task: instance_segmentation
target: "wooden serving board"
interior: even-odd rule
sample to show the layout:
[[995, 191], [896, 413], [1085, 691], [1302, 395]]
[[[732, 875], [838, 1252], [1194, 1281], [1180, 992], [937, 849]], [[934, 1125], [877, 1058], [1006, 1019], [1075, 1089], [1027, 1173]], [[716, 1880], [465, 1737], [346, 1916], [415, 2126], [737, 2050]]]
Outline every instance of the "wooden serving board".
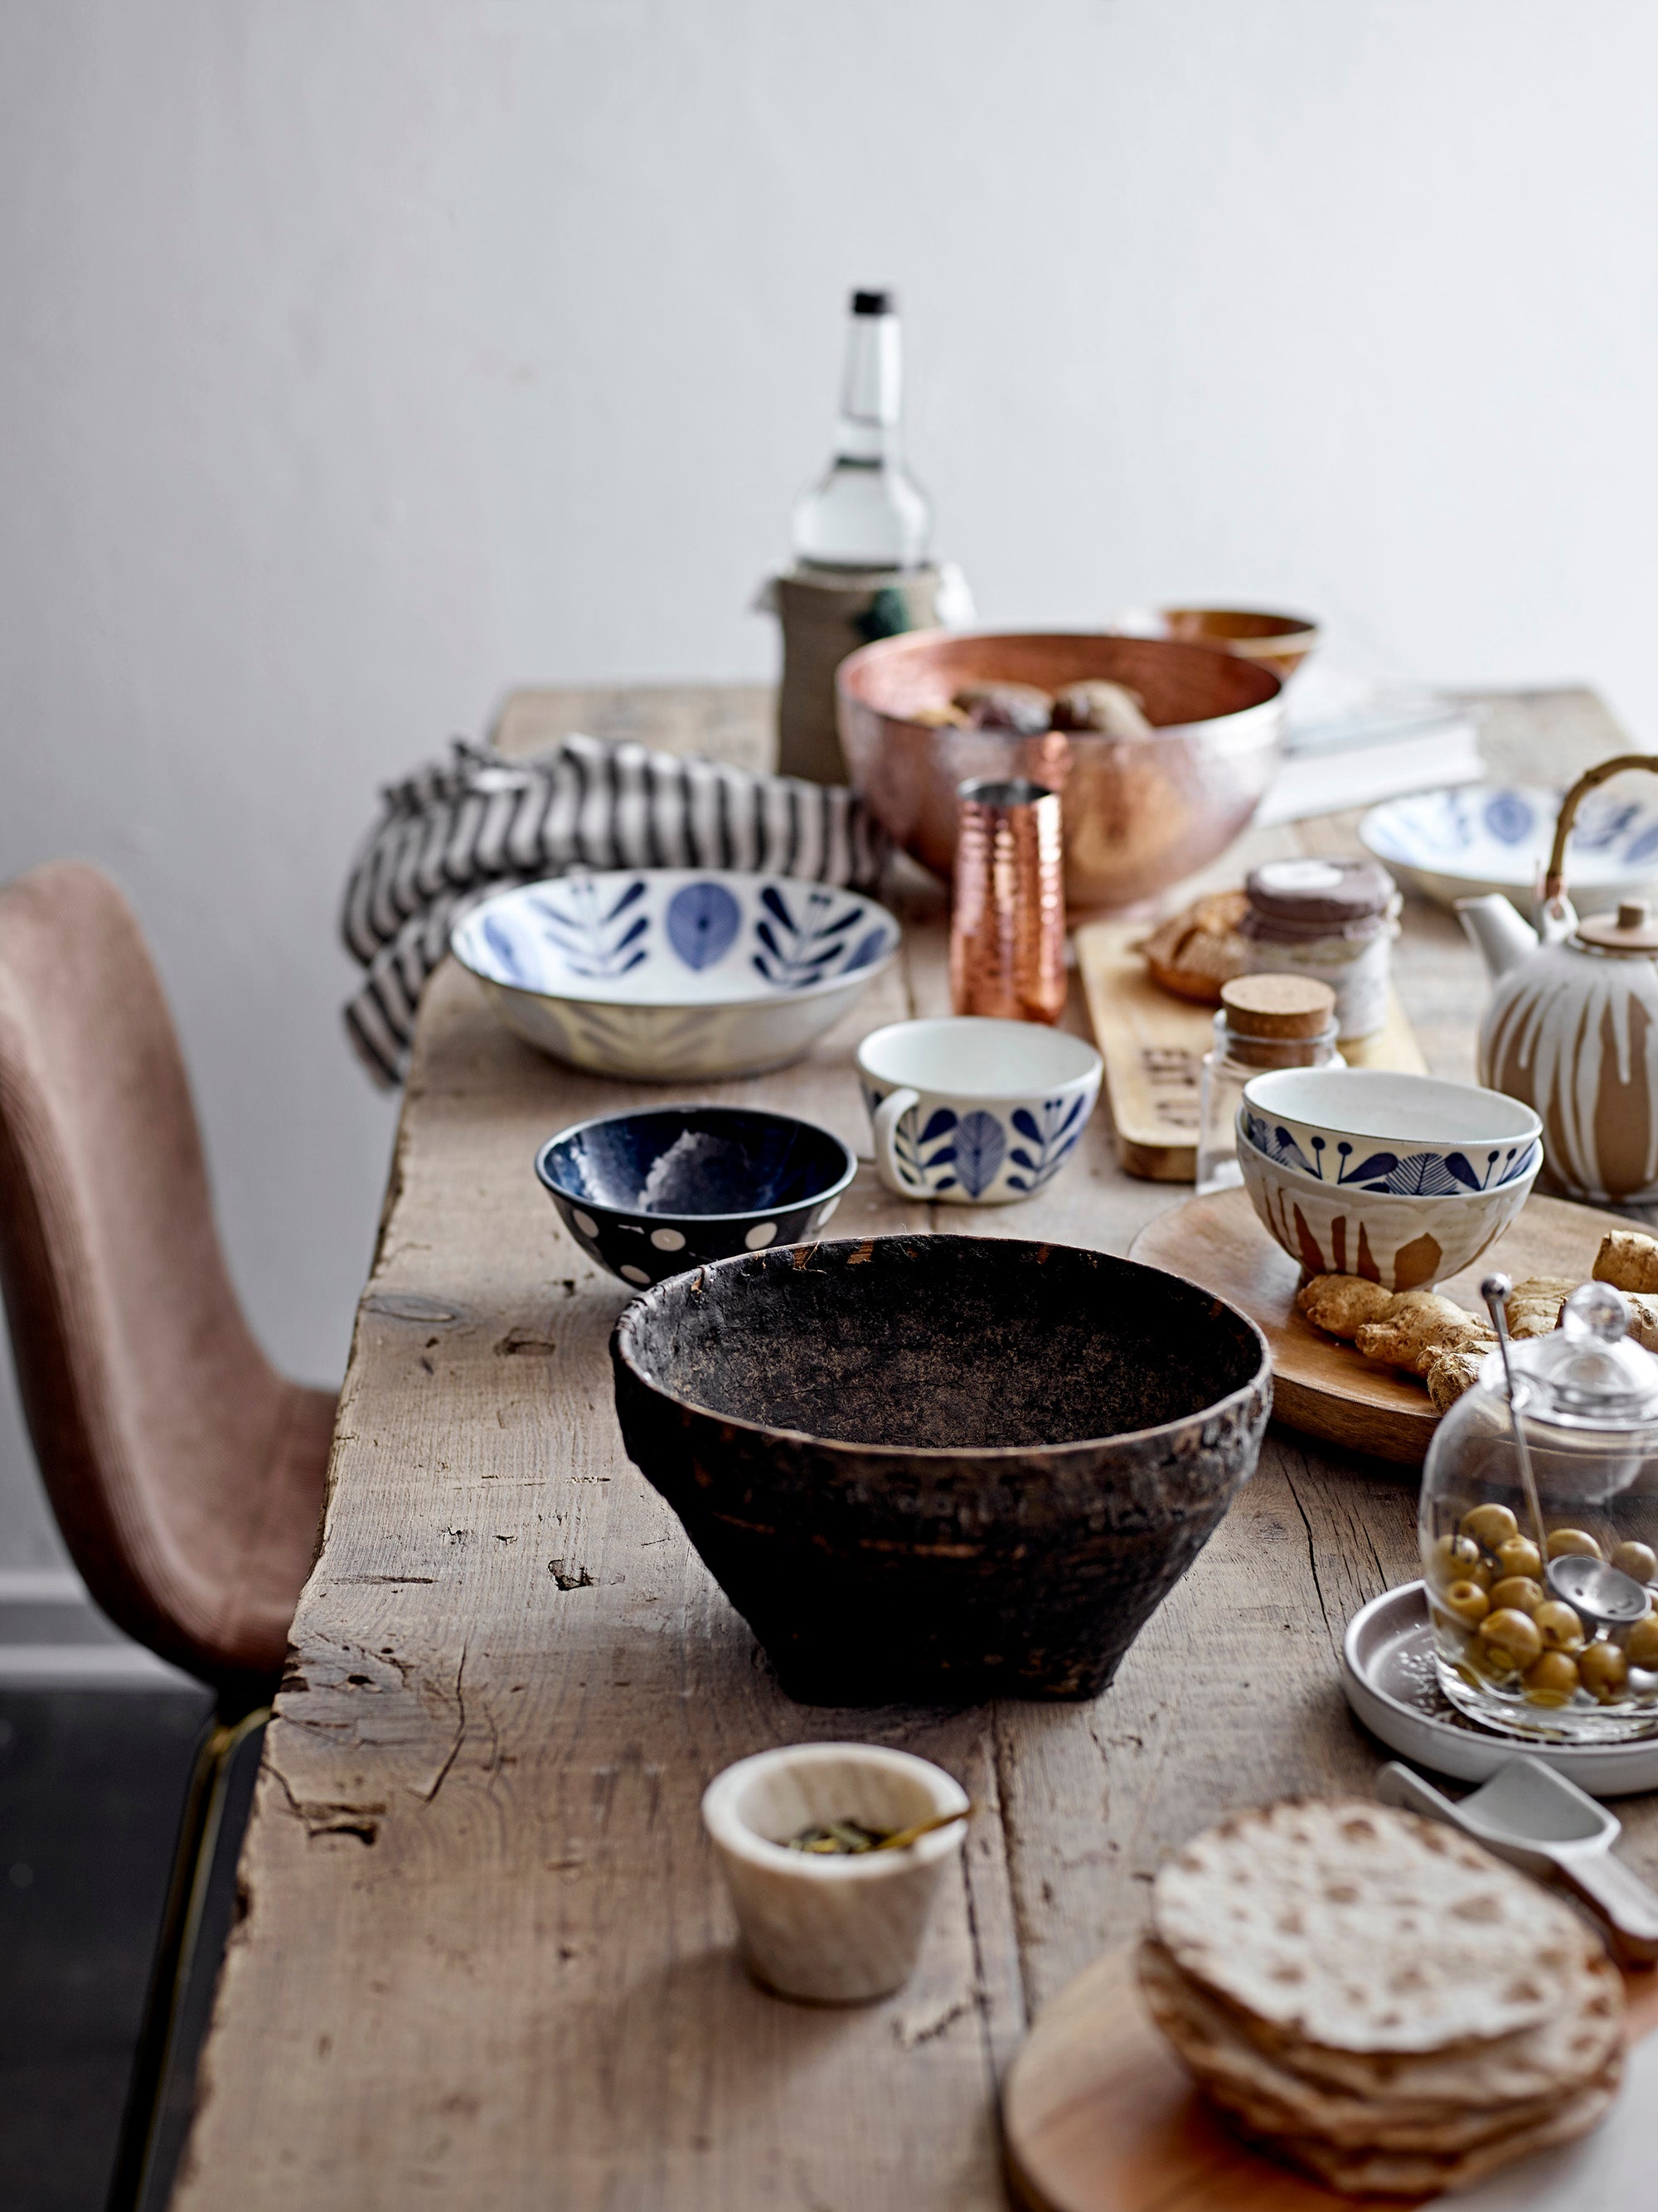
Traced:
[[[1392, 2207], [1432, 2199], [1342, 2196], [1276, 2163], [1233, 2136], [1195, 2091], [1190, 2077], [1150, 2019], [1140, 1994], [1132, 1945], [1107, 1953], [1076, 1977], [1041, 2012], [1005, 2080], [1002, 2094], [1005, 2153], [1014, 2195], [1031, 2212], [1333, 2212], [1333, 2207]], [[1658, 2026], [1658, 1977], [1649, 1972], [1625, 1975], [1628, 2039], [1633, 2043]]]
[[[1200, 1063], [1212, 1044], [1212, 1009], [1175, 998], [1151, 981], [1138, 946], [1150, 930], [1147, 922], [1102, 921], [1084, 926], [1076, 932], [1077, 954], [1096, 1039], [1105, 1063], [1105, 1081], [1120, 1162], [1126, 1173], [1145, 1179], [1190, 1182], [1194, 1181]], [[1350, 1065], [1427, 1073], [1425, 1060], [1395, 991], [1390, 991], [1388, 1024], [1376, 1036], [1342, 1049]]]
[[[1274, 1376], [1274, 1418], [1298, 1431], [1381, 1458], [1413, 1465], [1423, 1461], [1437, 1421], [1422, 1384], [1363, 1358], [1355, 1348], [1316, 1331], [1294, 1308], [1303, 1272], [1261, 1226], [1246, 1192], [1240, 1188], [1175, 1206], [1145, 1227], [1131, 1247], [1130, 1257], [1196, 1281], [1248, 1314], [1266, 1334]], [[1590, 1207], [1533, 1194], [1510, 1230], [1470, 1268], [1437, 1287], [1471, 1310], [1481, 1310], [1479, 1281], [1496, 1266], [1515, 1277], [1572, 1274], [1587, 1280], [1602, 1236], [1628, 1222]]]

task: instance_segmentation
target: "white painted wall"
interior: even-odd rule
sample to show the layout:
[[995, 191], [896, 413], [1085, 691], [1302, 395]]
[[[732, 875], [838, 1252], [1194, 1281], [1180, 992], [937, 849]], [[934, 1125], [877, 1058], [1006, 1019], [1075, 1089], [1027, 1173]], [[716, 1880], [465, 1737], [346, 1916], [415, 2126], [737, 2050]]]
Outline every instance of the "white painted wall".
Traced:
[[[337, 886], [378, 781], [486, 715], [514, 682], [767, 673], [774, 646], [745, 603], [824, 447], [848, 284], [896, 283], [908, 314], [913, 458], [990, 619], [1081, 624], [1149, 596], [1211, 592], [1309, 607], [1379, 663], [1449, 680], [1596, 680], [1648, 741], [1658, 738], [1649, 514], [1658, 448], [1658, 144], [1650, 125], [1658, 13], [1631, 0], [0, 0], [0, 873], [68, 851], [98, 858], [134, 893], [167, 979], [197, 1081], [234, 1266], [259, 1328], [292, 1370], [337, 1375], [375, 1215], [391, 1115], [349, 1057], [334, 1012], [349, 974], [331, 939]], [[15, 1427], [0, 1422], [0, 1561], [48, 1557], [52, 1543]]]

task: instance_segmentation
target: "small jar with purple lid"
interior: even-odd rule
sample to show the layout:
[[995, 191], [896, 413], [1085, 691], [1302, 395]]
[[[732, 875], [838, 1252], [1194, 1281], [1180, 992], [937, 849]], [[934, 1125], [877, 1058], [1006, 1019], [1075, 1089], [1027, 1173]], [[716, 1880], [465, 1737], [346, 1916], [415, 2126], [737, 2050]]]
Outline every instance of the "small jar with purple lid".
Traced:
[[1388, 1016], [1389, 947], [1397, 933], [1400, 899], [1392, 878], [1373, 861], [1300, 858], [1267, 862], [1250, 872], [1245, 887], [1249, 906], [1239, 929], [1249, 949], [1250, 972], [1296, 974], [1325, 982], [1335, 992], [1337, 1034], [1344, 1044], [1376, 1035], [1385, 1027]]

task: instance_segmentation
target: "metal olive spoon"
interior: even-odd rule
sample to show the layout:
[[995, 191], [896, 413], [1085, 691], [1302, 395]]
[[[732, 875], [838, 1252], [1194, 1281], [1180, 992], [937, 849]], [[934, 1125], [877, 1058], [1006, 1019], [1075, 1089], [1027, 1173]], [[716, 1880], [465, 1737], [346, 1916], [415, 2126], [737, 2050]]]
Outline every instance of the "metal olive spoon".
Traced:
[[1645, 1615], [1649, 1602], [1647, 1590], [1633, 1577], [1600, 1559], [1575, 1553], [1551, 1559], [1533, 1469], [1520, 1415], [1505, 1310], [1514, 1286], [1509, 1275], [1497, 1271], [1482, 1280], [1481, 1295], [1491, 1316], [1504, 1372], [1512, 1434], [1540, 1559], [1544, 1562], [1544, 1578], [1552, 1594], [1602, 1627], [1630, 1626]]

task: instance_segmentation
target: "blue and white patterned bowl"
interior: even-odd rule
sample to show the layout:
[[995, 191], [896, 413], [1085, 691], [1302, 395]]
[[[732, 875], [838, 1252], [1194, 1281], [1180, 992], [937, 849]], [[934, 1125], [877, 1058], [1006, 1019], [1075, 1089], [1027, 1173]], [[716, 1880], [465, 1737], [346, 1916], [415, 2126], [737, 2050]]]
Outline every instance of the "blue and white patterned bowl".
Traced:
[[1330, 1188], [1356, 1188], [1402, 1197], [1434, 1197], [1497, 1188], [1511, 1182], [1534, 1177], [1541, 1164], [1541, 1140], [1447, 1153], [1427, 1152], [1402, 1155], [1363, 1140], [1341, 1139], [1334, 1148], [1315, 1146], [1310, 1159], [1287, 1127], [1254, 1112], [1246, 1104], [1239, 1107], [1236, 1127], [1239, 1145], [1248, 1145], [1285, 1172]]
[[586, 1070], [651, 1081], [736, 1076], [783, 1065], [802, 1055], [848, 1008], [895, 956], [902, 935], [896, 918], [879, 903], [851, 891], [790, 878], [730, 872], [659, 870], [574, 874], [493, 894], [455, 925], [450, 947], [512, 1029], [544, 1051]]
[[[1507, 895], [1528, 913], [1548, 858], [1563, 793], [1541, 787], [1485, 783], [1398, 799], [1374, 807], [1363, 817], [1358, 834], [1368, 849], [1410, 887], [1442, 905], [1495, 891]], [[1616, 786], [1589, 793], [1582, 804], [1569, 845], [1566, 865], [1575, 901], [1584, 914], [1637, 896], [1658, 879], [1658, 801], [1643, 793], [1632, 799], [1621, 778]]]
[[1328, 1273], [1361, 1275], [1396, 1291], [1430, 1287], [1468, 1267], [1502, 1236], [1525, 1206], [1541, 1156], [1540, 1148], [1533, 1146], [1531, 1171], [1484, 1188], [1458, 1188], [1447, 1194], [1400, 1194], [1357, 1183], [1323, 1182], [1270, 1158], [1241, 1135], [1236, 1153], [1244, 1186], [1263, 1227], [1307, 1275]]
[[548, 1139], [536, 1156], [536, 1172], [570, 1231], [586, 1251], [621, 1279], [641, 1287], [713, 1261], [814, 1237], [830, 1219], [856, 1172], [856, 1157], [841, 1139], [816, 1125], [762, 1109], [695, 1105], [623, 1112], [575, 1124]]
[[1239, 1135], [1267, 1158], [1287, 1170], [1332, 1188], [1357, 1188], [1400, 1197], [1428, 1197], [1479, 1192], [1534, 1176], [1541, 1160], [1541, 1121], [1531, 1107], [1497, 1091], [1399, 1071], [1327, 1067], [1282, 1069], [1252, 1078], [1244, 1086], [1238, 1121]]

